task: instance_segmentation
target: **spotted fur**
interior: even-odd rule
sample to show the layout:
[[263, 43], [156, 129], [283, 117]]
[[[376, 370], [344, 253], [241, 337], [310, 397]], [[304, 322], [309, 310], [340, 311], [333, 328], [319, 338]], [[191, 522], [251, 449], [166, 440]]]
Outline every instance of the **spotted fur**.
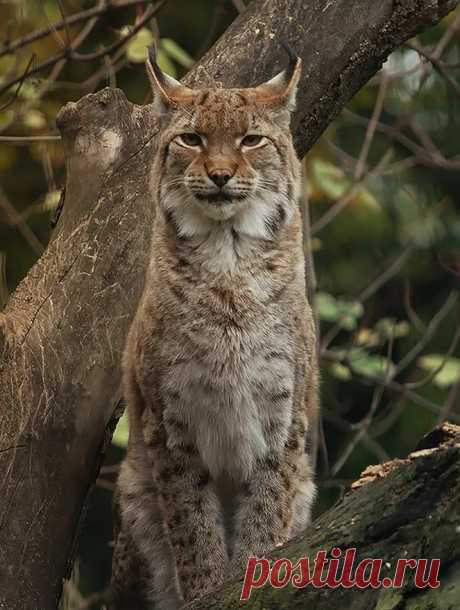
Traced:
[[306, 298], [300, 212], [298, 208], [299, 166], [288, 127], [301, 61], [274, 79], [254, 89], [188, 89], [161, 73], [152, 61], [147, 65], [156, 96], [155, 108], [164, 122], [152, 170], [151, 188], [157, 211], [153, 233], [151, 259], [141, 303], [131, 328], [124, 357], [124, 389], [129, 408], [130, 442], [118, 483], [121, 529], [116, 546], [113, 582], [113, 609], [173, 610], [219, 586], [227, 578], [241, 572], [250, 553], [260, 556], [307, 526], [315, 490], [305, 440], [317, 409], [318, 370], [315, 355], [315, 328]]

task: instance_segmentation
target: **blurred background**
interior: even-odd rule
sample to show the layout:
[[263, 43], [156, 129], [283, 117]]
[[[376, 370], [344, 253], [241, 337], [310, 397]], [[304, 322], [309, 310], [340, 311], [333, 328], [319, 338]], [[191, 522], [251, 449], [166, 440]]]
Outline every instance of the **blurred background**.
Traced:
[[[322, 413], [318, 436], [317, 473], [319, 489], [316, 515], [332, 505], [366, 466], [409, 453], [425, 433], [443, 420], [460, 421], [459, 281], [460, 277], [460, 11], [456, 10], [433, 29], [412, 40], [390, 56], [380, 72], [356, 95], [304, 159], [303, 207], [309, 232], [305, 239], [314, 305], [321, 329]], [[65, 179], [65, 158], [54, 120], [59, 109], [65, 103], [106, 86], [121, 87], [130, 101], [141, 105], [149, 100], [149, 89], [143, 66], [147, 46], [156, 40], [160, 47], [159, 64], [170, 74], [180, 79], [249, 3], [242, 0], [147, 1], [9, 0], [0, 3], [0, 309], [43, 251], [49, 239]], [[88, 505], [80, 538], [72, 581], [66, 585], [62, 608], [75, 610], [90, 607], [91, 593], [105, 589], [110, 573], [112, 525], [111, 505], [118, 464], [124, 454], [128, 430], [122, 417]]]

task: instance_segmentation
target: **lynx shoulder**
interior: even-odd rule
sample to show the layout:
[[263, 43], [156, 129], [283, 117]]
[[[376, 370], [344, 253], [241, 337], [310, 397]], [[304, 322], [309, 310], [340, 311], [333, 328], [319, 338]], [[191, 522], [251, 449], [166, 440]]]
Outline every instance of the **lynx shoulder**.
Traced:
[[124, 389], [130, 421], [130, 441], [118, 483], [120, 531], [116, 545], [113, 572], [113, 608], [173, 610], [217, 587], [227, 578], [242, 571], [249, 555], [262, 555], [308, 525], [315, 489], [306, 440], [317, 410], [318, 370], [315, 353], [315, 328], [306, 296], [301, 220], [298, 206], [299, 166], [289, 127], [300, 71], [300, 60], [293, 57], [287, 69], [271, 80], [252, 89], [189, 89], [160, 71], [152, 54], [146, 68], [154, 91], [154, 110], [160, 117], [162, 126], [151, 172], [151, 191], [157, 210], [153, 232], [151, 257], [144, 293], [131, 329], [124, 357]]

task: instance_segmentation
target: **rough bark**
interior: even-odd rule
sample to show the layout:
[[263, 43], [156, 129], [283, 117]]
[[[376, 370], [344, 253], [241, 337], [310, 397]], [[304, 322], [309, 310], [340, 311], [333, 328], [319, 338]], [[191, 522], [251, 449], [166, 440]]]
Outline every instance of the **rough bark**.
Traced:
[[440, 559], [439, 588], [416, 589], [413, 579], [414, 570], [408, 569], [403, 588], [358, 589], [330, 588], [314, 589], [311, 585], [297, 590], [289, 584], [286, 588], [276, 589], [268, 585], [254, 590], [249, 600], [240, 606], [242, 580], [228, 585], [219, 592], [190, 605], [189, 610], [232, 610], [241, 607], [251, 610], [303, 610], [310, 608], [317, 610], [419, 610], [457, 610], [460, 598], [460, 548], [459, 541], [460, 511], [460, 427], [447, 424], [429, 434], [408, 458], [368, 468], [362, 477], [335, 507], [324, 514], [300, 536], [285, 547], [277, 550], [269, 559], [289, 558], [295, 565], [300, 557], [308, 557], [311, 562], [319, 550], [329, 551], [334, 547], [344, 549], [357, 548], [355, 565], [364, 558], [382, 558], [384, 563], [380, 578], [394, 577], [396, 560], [413, 558]]
[[[0, 319], [0, 466], [2, 474], [0, 505], [0, 610], [55, 610], [63, 578], [69, 571], [75, 534], [88, 490], [94, 478], [108, 434], [107, 428], [119, 399], [120, 357], [129, 324], [140, 295], [148, 251], [153, 212], [148, 192], [149, 167], [155, 145], [156, 126], [148, 108], [130, 105], [121, 91], [107, 89], [66, 106], [57, 118], [67, 156], [67, 183], [64, 209], [50, 245], [12, 297]], [[387, 54], [412, 35], [433, 24], [457, 5], [459, 0], [309, 0], [255, 0], [186, 79], [190, 83], [221, 82], [227, 86], [256, 84], [273, 74], [286, 63], [278, 41], [287, 40], [304, 59], [304, 73], [299, 94], [299, 107], [293, 124], [299, 154], [308, 149], [348, 99], [377, 71]]]

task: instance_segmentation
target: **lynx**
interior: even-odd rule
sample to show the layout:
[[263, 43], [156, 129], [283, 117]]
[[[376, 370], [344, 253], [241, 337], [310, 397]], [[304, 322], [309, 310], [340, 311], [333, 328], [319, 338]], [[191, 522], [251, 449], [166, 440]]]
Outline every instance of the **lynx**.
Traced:
[[307, 526], [315, 490], [306, 439], [317, 409], [318, 370], [315, 353], [315, 327], [306, 296], [301, 220], [298, 204], [300, 166], [289, 129], [302, 60], [292, 56], [288, 68], [263, 85], [244, 89], [190, 89], [160, 71], [152, 51], [146, 67], [154, 93], [154, 107], [162, 126], [151, 173], [151, 190], [156, 208], [151, 255], [143, 296], [129, 334], [124, 359], [124, 391], [128, 406], [131, 439], [118, 481], [119, 532], [115, 548], [112, 579], [113, 607], [117, 610], [174, 610], [219, 586], [225, 579], [241, 575], [249, 555], [263, 555]]

